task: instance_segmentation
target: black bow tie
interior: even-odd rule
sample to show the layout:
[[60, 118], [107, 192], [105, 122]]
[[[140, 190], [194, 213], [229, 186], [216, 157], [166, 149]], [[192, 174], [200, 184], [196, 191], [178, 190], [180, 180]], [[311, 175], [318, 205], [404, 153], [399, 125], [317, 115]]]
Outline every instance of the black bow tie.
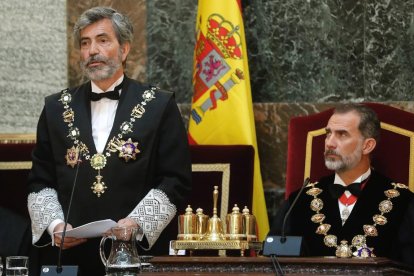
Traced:
[[102, 99], [103, 98], [107, 98], [113, 100], [119, 100], [120, 97], [119, 92], [114, 90], [115, 91], [110, 91], [102, 93], [97, 93], [91, 92], [90, 99], [92, 101], [98, 101]]
[[337, 198], [341, 197], [343, 193], [347, 190], [353, 195], [357, 197], [359, 197], [361, 193], [361, 183], [352, 183], [352, 184], [345, 186], [338, 184], [334, 184], [329, 186], [329, 190], [331, 195], [333, 198]]
[[109, 91], [102, 93], [97, 93], [91, 92], [90, 96], [90, 100], [93, 101], [98, 101], [102, 99], [103, 98], [107, 98], [113, 100], [118, 100], [120, 99], [120, 95], [119, 92], [122, 87], [123, 83], [122, 81], [119, 85], [114, 88], [114, 91]]

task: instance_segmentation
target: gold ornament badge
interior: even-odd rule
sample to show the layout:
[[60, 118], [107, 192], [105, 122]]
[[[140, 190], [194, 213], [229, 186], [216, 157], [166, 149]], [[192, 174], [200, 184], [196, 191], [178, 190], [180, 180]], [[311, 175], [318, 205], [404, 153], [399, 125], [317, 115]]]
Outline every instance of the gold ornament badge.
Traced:
[[95, 170], [99, 170], [104, 168], [106, 164], [106, 157], [102, 154], [98, 153], [93, 155], [90, 162], [93, 169], [94, 168]]
[[130, 159], [134, 160], [136, 159], [136, 155], [141, 152], [138, 148], [138, 142], [133, 142], [130, 137], [127, 141], [120, 139], [113, 138], [110, 142], [107, 149], [111, 152], [115, 152], [119, 151], [119, 157], [124, 159], [127, 163]]
[[136, 154], [140, 153], [140, 152], [138, 148], [138, 142], [132, 142], [131, 138], [130, 137], [127, 141], [121, 140], [122, 145], [120, 150], [119, 155], [120, 158], [124, 158], [127, 163], [130, 159], [136, 160]]
[[105, 155], [98, 153], [93, 155], [90, 161], [91, 166], [96, 170], [98, 170], [98, 174], [96, 177], [97, 181], [92, 184], [91, 188], [95, 194], [99, 197], [104, 193], [107, 188], [107, 187], [103, 181], [101, 181], [103, 177], [100, 174], [100, 170], [104, 168], [106, 164], [107, 160], [105, 156]]
[[67, 153], [65, 157], [67, 165], [72, 167], [73, 169], [77, 163], [79, 159], [79, 151], [77, 147], [72, 146], [70, 149], [67, 149]]
[[338, 245], [335, 253], [337, 257], [342, 258], [347, 258], [352, 256], [352, 251], [350, 246], [348, 245], [346, 240], [342, 240], [340, 244], [341, 245]]
[[95, 194], [99, 197], [104, 193], [107, 188], [107, 187], [104, 182], [101, 182], [102, 178], [103, 178], [102, 176], [98, 174], [96, 177], [97, 181], [93, 183], [93, 185], [91, 187], [92, 190], [94, 194]]

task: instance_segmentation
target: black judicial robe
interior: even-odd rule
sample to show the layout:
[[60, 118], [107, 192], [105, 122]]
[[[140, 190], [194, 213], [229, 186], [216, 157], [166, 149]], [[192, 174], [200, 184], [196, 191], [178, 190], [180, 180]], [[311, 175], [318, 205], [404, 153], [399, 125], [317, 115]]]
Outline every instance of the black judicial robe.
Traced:
[[[162, 190], [179, 211], [185, 203], [185, 199], [191, 189], [191, 163], [186, 131], [172, 92], [157, 90], [154, 99], [145, 105], [145, 114], [133, 124], [133, 131], [123, 135], [123, 140], [130, 138], [134, 142], [138, 142], [140, 151], [135, 160], [126, 161], [118, 156], [117, 152], [111, 154], [106, 165], [100, 172], [107, 187], [106, 191], [99, 197], [92, 192], [91, 187], [96, 180], [97, 171], [92, 168], [88, 160], [81, 160], [68, 222], [74, 227], [96, 220], [107, 219], [118, 220], [127, 216], [150, 190], [154, 188]], [[48, 187], [55, 189], [66, 218], [71, 191], [74, 181], [76, 168], [67, 165], [65, 157], [68, 149], [73, 146], [73, 142], [68, 136], [69, 132], [68, 125], [63, 120], [64, 107], [60, 99], [61, 93], [46, 97], [44, 107], [39, 120], [37, 131], [37, 143], [32, 155], [33, 165], [29, 178], [29, 192], [37, 192]], [[96, 152], [92, 134], [90, 101], [88, 96], [92, 85], [88, 82], [69, 91], [72, 97], [71, 107], [75, 113], [74, 126], [78, 128], [80, 133], [79, 140], [87, 146], [92, 157]], [[124, 76], [124, 84], [109, 139], [119, 134], [122, 122], [129, 121], [133, 107], [143, 101], [143, 92], [150, 88]], [[170, 223], [154, 246], [152, 251], [145, 253], [155, 255], [168, 254], [168, 240], [177, 238], [170, 233], [176, 233], [177, 226]], [[70, 262], [72, 256], [80, 253], [82, 257], [71, 262], [80, 262], [86, 260], [91, 266], [92, 256], [86, 255], [86, 249], [93, 239], [85, 244], [69, 250], [64, 250], [64, 261]], [[88, 248], [94, 255], [94, 261], [100, 263], [98, 241]], [[71, 255], [70, 251], [79, 251]], [[162, 237], [169, 234], [167, 239]], [[47, 235], [46, 230], [43, 236]]]
[[[327, 234], [337, 235], [338, 245], [341, 240], [348, 240], [348, 245], [352, 244], [352, 240], [355, 235], [364, 235], [363, 224], [373, 225], [373, 216], [380, 213], [378, 207], [380, 202], [386, 199], [384, 191], [392, 188], [391, 180], [372, 170], [371, 175], [349, 217], [343, 226], [340, 215], [338, 200], [331, 197], [328, 186], [333, 184], [334, 175], [322, 178], [316, 186], [324, 191], [317, 197], [323, 200], [324, 206], [320, 212], [326, 215], [324, 222], [330, 224], [331, 228]], [[392, 211], [384, 215], [388, 221], [384, 226], [377, 225], [378, 237], [367, 237], [367, 246], [374, 249], [374, 254], [379, 257], [386, 257], [414, 265], [414, 195], [407, 189], [398, 189], [401, 195], [392, 199], [393, 207]], [[313, 223], [310, 218], [316, 213], [309, 208], [313, 197], [306, 194], [308, 187], [304, 189], [292, 211], [286, 223], [286, 234], [303, 237], [303, 256], [335, 256], [335, 247], [328, 247], [323, 243], [324, 235], [316, 234], [316, 230], [320, 223]], [[277, 214], [269, 235], [280, 235], [284, 216], [298, 192], [294, 192], [288, 199]]]

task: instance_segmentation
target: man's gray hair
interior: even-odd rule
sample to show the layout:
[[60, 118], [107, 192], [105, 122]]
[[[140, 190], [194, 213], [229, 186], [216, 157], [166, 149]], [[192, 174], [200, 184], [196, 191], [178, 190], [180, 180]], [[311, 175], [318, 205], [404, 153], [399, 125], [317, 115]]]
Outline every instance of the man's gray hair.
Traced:
[[380, 139], [380, 131], [381, 129], [380, 122], [374, 110], [367, 106], [362, 104], [350, 103], [346, 103], [348, 104], [338, 105], [334, 110], [334, 114], [342, 114], [350, 112], [355, 112], [359, 115], [360, 119], [360, 123], [358, 127], [360, 131], [364, 138], [374, 138], [378, 143]]
[[106, 18], [111, 20], [117, 39], [120, 45], [122, 45], [127, 42], [132, 43], [133, 37], [133, 26], [130, 21], [128, 17], [120, 13], [114, 9], [110, 7], [95, 7], [85, 11], [79, 18], [74, 27], [73, 31], [75, 47], [80, 47], [80, 32], [86, 27], [96, 22]]

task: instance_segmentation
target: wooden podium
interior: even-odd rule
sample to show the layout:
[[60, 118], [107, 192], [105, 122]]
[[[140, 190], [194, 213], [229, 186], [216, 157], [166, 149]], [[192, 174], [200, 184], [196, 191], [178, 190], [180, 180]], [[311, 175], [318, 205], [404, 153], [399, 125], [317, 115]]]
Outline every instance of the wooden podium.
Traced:
[[[150, 265], [143, 266], [142, 275], [229, 275], [276, 275], [270, 258], [261, 256], [259, 257], [198, 257], [176, 256], [168, 257], [155, 257], [149, 260]], [[363, 259], [353, 258], [319, 257], [280, 257], [279, 261], [283, 270], [285, 275], [386, 275], [414, 275], [414, 269], [388, 259], [379, 257]]]

